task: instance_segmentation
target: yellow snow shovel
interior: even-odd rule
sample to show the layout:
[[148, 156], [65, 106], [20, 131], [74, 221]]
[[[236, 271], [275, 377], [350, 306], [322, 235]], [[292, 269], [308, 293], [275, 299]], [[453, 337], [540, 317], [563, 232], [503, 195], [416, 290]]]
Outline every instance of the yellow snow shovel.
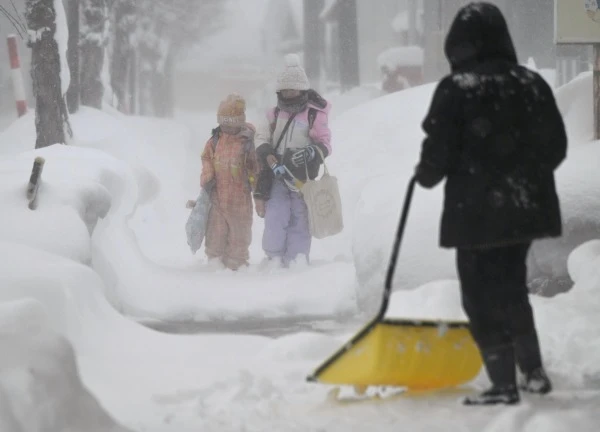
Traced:
[[416, 182], [414, 176], [409, 184], [387, 274], [382, 304], [376, 317], [345, 345], [322, 364], [307, 380], [311, 382], [339, 385], [349, 385], [361, 390], [371, 386], [405, 387], [411, 390], [423, 391], [452, 387], [466, 383], [477, 376], [482, 366], [482, 361], [477, 347], [470, 334], [467, 322], [456, 322], [406, 319], [385, 319], [392, 288], [392, 283], [401, 243]]

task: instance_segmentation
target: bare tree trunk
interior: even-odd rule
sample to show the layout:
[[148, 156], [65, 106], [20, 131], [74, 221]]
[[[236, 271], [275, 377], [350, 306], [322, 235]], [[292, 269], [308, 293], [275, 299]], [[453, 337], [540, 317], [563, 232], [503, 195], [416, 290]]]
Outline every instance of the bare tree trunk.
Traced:
[[68, 126], [68, 114], [65, 99], [62, 94], [61, 79], [61, 63], [56, 38], [56, 13], [53, 0], [26, 0], [26, 18], [28, 27], [34, 34], [29, 43], [32, 49], [32, 61], [31, 70], [34, 94], [36, 101], [36, 130], [37, 134], [36, 149], [59, 143], [65, 144], [65, 130]]
[[176, 52], [174, 49], [169, 49], [168, 53], [164, 61], [164, 65], [160, 70], [154, 71], [154, 80], [152, 92], [153, 110], [153, 115], [163, 118], [173, 117], [175, 109], [174, 104], [174, 86], [173, 77]]
[[104, 62], [104, 53], [106, 42], [107, 10], [106, 0], [85, 0], [83, 8], [83, 23], [81, 35], [81, 56], [82, 60], [81, 77], [81, 101], [83, 105], [101, 109], [104, 90], [101, 75]]
[[162, 36], [161, 29], [157, 27], [155, 22], [149, 17], [145, 17], [141, 19], [138, 31], [139, 37], [139, 42], [137, 46], [137, 50], [139, 55], [139, 113], [144, 116], [155, 116], [155, 94], [160, 92], [159, 76], [164, 60], [164, 54], [162, 49]]
[[135, 0], [114, 0], [114, 12], [115, 16], [114, 25], [114, 39], [113, 52], [110, 66], [111, 86], [118, 101], [118, 109], [122, 112], [130, 112], [136, 108], [131, 106], [131, 96], [127, 93], [128, 84], [131, 80], [131, 74], [135, 72], [136, 67], [135, 62], [135, 54], [133, 44], [133, 38], [136, 27], [136, 13]]
[[67, 0], [66, 4], [69, 32], [68, 55], [68, 60], [71, 76], [70, 85], [66, 95], [69, 112], [72, 114], [78, 111], [80, 103], [79, 92], [80, 94], [80, 67], [79, 44], [80, 22], [80, 15], [79, 0]]
[[321, 75], [321, 60], [322, 48], [324, 37], [324, 27], [323, 22], [319, 17], [324, 5], [324, 0], [304, 0], [304, 55], [305, 69], [308, 77], [314, 89], [321, 91], [319, 87]]
[[125, 93], [127, 96], [127, 112], [133, 115], [139, 113], [138, 104], [139, 83], [138, 64], [137, 52], [133, 49], [128, 60], [128, 68], [126, 72], [127, 86], [126, 84], [127, 93]]
[[356, 0], [340, 0], [339, 9], [339, 15], [340, 61], [340, 78], [342, 91], [347, 91], [360, 85], [358, 38], [357, 4]]

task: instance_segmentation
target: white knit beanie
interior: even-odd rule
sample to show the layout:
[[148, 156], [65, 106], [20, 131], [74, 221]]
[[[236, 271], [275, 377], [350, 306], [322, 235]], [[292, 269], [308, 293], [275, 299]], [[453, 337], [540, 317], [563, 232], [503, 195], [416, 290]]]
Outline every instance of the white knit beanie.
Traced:
[[296, 90], [305, 91], [310, 89], [310, 84], [307, 76], [304, 70], [300, 65], [300, 57], [296, 54], [289, 54], [285, 56], [286, 66], [284, 70], [278, 77], [276, 91], [287, 90]]

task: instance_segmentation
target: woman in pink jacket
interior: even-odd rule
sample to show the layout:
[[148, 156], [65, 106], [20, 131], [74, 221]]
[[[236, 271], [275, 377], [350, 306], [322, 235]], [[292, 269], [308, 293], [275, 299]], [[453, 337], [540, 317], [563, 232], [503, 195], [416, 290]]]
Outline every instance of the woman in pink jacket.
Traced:
[[[268, 259], [279, 259], [285, 268], [300, 255], [309, 260], [311, 244], [307, 208], [299, 189], [298, 185], [317, 176], [324, 159], [331, 154], [331, 135], [328, 123], [328, 114], [331, 108], [330, 104], [310, 88], [310, 84], [305, 72], [300, 65], [298, 55], [286, 55], [286, 67], [277, 80], [277, 106], [267, 112], [265, 122], [257, 132], [255, 142], [257, 146], [257, 156], [263, 167], [255, 195], [258, 216], [264, 215], [265, 223], [262, 245]], [[265, 181], [265, 172], [269, 177]]]

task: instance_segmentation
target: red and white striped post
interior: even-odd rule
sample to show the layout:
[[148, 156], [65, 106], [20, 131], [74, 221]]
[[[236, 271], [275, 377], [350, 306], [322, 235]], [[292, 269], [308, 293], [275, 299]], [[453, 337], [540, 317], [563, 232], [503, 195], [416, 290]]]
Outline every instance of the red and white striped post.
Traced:
[[15, 35], [9, 35], [7, 38], [8, 47], [12, 76], [17, 113], [19, 117], [25, 115], [27, 111], [27, 107], [24, 83], [20, 65], [20, 61], [17, 44], [17, 39]]

